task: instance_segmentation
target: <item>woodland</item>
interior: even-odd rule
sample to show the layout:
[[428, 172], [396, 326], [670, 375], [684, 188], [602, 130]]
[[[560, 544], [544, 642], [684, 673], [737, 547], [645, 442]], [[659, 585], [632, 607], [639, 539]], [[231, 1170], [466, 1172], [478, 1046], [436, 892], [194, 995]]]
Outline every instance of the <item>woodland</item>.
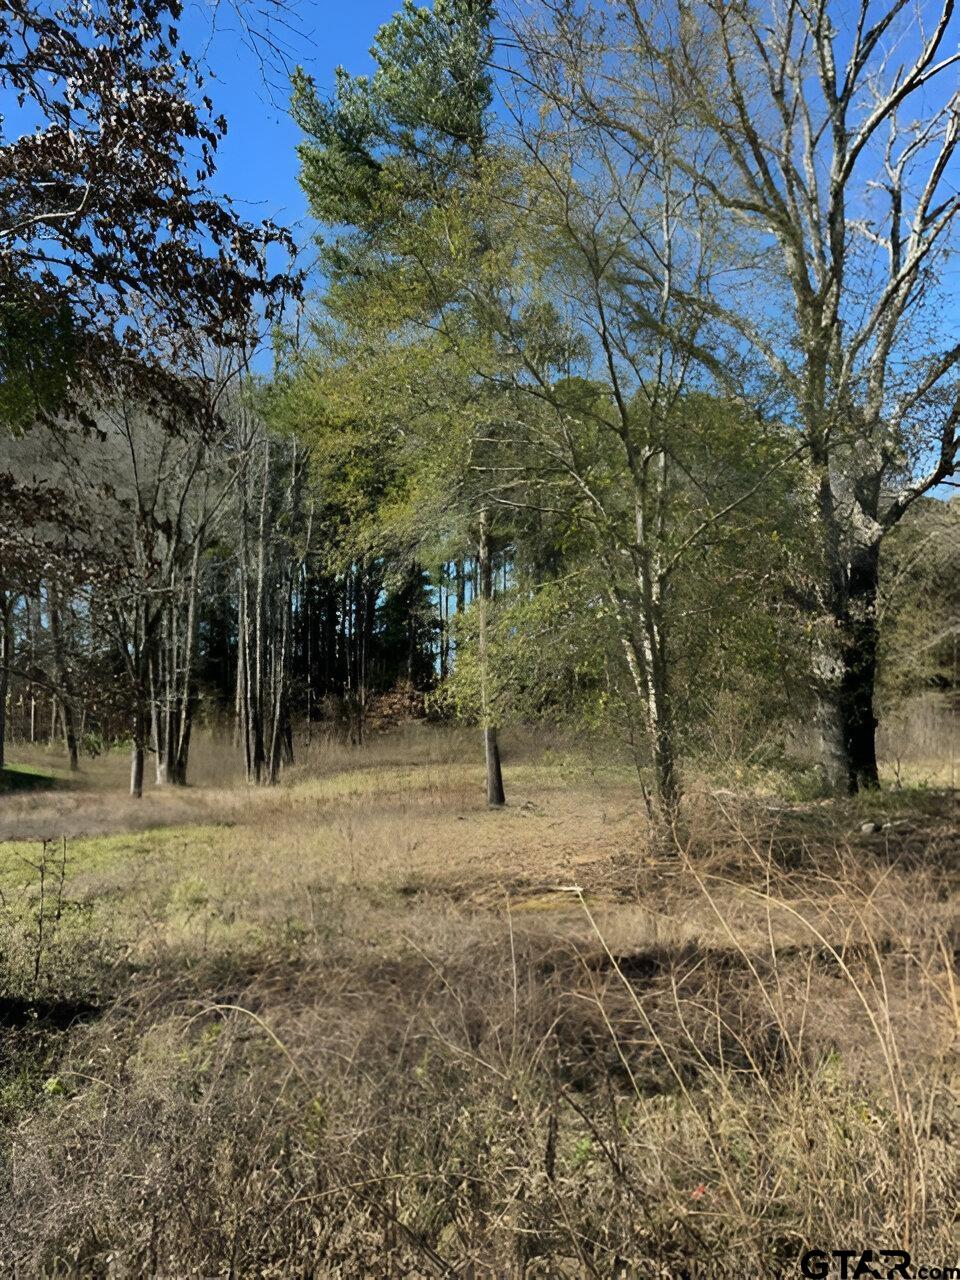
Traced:
[[[923, 1262], [956, 1263], [957, 768], [960, 740], [960, 313], [960, 23], [953, 0], [404, 0], [385, 25], [371, 19], [367, 70], [347, 71], [323, 38], [323, 0], [5, 0], [0, 12], [0, 1030], [0, 1113], [6, 1126], [3, 1265], [16, 1275], [631, 1276], [794, 1274], [802, 1248], [904, 1247]], [[217, 157], [229, 129], [196, 14], [233, 21], [293, 119], [308, 226], [250, 220], [218, 184]]]
[[[245, 223], [208, 189], [221, 132], [199, 65], [177, 42], [176, 7], [15, 6], [5, 21], [2, 80], [38, 125], [4, 144], [3, 319], [4, 499], [0, 740], [62, 738], [70, 758], [129, 741], [132, 794], [141, 795], [148, 756], [159, 786], [186, 784], [192, 726], [230, 721], [251, 781], [274, 783], [294, 755], [294, 725], [339, 721], [359, 741], [370, 697], [406, 685], [438, 716], [467, 718], [483, 726], [491, 802], [503, 800], [495, 733], [506, 722], [565, 721], [629, 744], [650, 808], [670, 814], [717, 718], [736, 718], [755, 758], [782, 754], [798, 731], [825, 793], [878, 786], [876, 735], [880, 705], [950, 683], [957, 600], [956, 508], [947, 501], [958, 450], [957, 338], [952, 308], [958, 124], [950, 7], [915, 28], [913, 8], [896, 4], [841, 31], [827, 11], [651, 8], [624, 14], [550, 6], [528, 19], [453, 0], [429, 11], [407, 6], [375, 36], [372, 76], [338, 75], [328, 100], [297, 67], [290, 99], [320, 262], [301, 271], [288, 231]], [[273, 373], [251, 370], [262, 342], [273, 342]], [[929, 641], [919, 663], [906, 656], [919, 627]]]

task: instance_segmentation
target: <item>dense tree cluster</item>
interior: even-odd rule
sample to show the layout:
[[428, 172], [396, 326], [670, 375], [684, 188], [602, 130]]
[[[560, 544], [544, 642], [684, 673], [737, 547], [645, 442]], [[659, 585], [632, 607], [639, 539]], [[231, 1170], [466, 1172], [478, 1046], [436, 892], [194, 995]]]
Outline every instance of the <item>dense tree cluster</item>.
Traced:
[[960, 224], [955, 23], [949, 0], [919, 30], [902, 0], [735, 5], [651, 0], [643, 5], [495, 6], [488, 0], [409, 1], [376, 36], [371, 76], [338, 73], [329, 99], [302, 70], [294, 73], [292, 111], [303, 132], [300, 177], [318, 227], [322, 284], [293, 333], [277, 335], [277, 373], [268, 381], [249, 374], [251, 332], [300, 282], [265, 266], [283, 231], [244, 224], [207, 190], [222, 124], [202, 95], [202, 70], [178, 44], [176, 2], [12, 5], [0, 20], [0, 85], [15, 87], [37, 123], [0, 146], [0, 357], [8, 496], [2, 516], [3, 703], [10, 733], [62, 733], [73, 757], [95, 739], [132, 741], [134, 792], [153, 752], [158, 782], [184, 783], [193, 721], [230, 717], [251, 780], [276, 781], [302, 727], [331, 719], [362, 739], [372, 697], [402, 685], [422, 693], [436, 715], [461, 715], [482, 726], [491, 803], [504, 801], [497, 730], [509, 721], [563, 720], [613, 735], [632, 750], [651, 811], [674, 812], [691, 758], [773, 756], [809, 725], [825, 790], [876, 786], [878, 714], [919, 689], [943, 684], [956, 634], [956, 507], [941, 497], [960, 456], [960, 348], [942, 274]]

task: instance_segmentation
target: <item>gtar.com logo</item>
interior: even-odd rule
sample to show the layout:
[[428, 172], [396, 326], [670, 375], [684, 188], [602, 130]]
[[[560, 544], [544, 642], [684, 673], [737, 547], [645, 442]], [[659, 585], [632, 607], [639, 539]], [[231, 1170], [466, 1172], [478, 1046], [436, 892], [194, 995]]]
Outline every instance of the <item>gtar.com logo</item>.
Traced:
[[865, 1276], [875, 1280], [894, 1280], [898, 1276], [904, 1280], [960, 1280], [960, 1267], [918, 1265], [911, 1268], [911, 1254], [902, 1250], [860, 1250], [840, 1249], [830, 1250], [812, 1249], [805, 1252], [800, 1259], [801, 1274], [809, 1280], [859, 1280]]

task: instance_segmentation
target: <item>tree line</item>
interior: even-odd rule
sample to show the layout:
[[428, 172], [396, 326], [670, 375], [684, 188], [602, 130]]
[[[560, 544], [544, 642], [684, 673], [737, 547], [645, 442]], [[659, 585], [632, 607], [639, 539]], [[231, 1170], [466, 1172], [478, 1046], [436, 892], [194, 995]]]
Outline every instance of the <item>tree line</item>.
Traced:
[[[208, 190], [222, 124], [202, 97], [202, 71], [176, 40], [174, 3], [102, 5], [15, 5], [0, 39], [0, 78], [32, 99], [47, 128], [2, 145], [2, 341], [5, 499], [0, 553], [3, 711], [17, 736], [62, 735], [74, 764], [85, 742], [128, 740], [134, 794], [152, 757], [158, 783], [184, 783], [194, 721], [228, 716], [250, 780], [272, 783], [294, 756], [297, 728], [332, 716], [361, 739], [369, 697], [403, 684], [427, 694], [434, 714], [463, 717], [481, 727], [491, 804], [505, 800], [497, 730], [512, 720], [566, 722], [612, 734], [632, 752], [651, 812], [675, 812], [687, 764], [724, 736], [747, 756], [809, 725], [825, 792], [878, 786], [876, 731], [884, 700], [946, 677], [956, 625], [956, 505], [942, 500], [960, 455], [960, 348], [948, 277], [960, 206], [956, 185], [960, 113], [953, 4], [946, 0], [919, 25], [904, 2], [733, 5], [711, 1], [497, 7], [488, 0], [409, 2], [375, 35], [372, 75], [338, 73], [328, 96], [299, 68], [291, 78], [301, 177], [317, 227], [319, 277], [299, 273], [283, 229], [245, 224]], [[250, 372], [258, 328], [273, 337], [274, 373]], [[908, 646], [920, 615], [932, 640], [921, 660]], [[198, 172], [186, 160], [191, 140], [206, 158]]]

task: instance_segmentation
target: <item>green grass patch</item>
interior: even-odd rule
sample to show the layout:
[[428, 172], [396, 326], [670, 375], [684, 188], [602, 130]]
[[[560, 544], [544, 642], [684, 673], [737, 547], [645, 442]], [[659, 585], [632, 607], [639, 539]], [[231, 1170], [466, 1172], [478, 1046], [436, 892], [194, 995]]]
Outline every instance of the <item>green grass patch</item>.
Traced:
[[12, 764], [0, 769], [0, 793], [49, 790], [68, 788], [73, 784], [69, 776], [57, 770], [42, 769], [32, 765], [22, 764]]
[[[66, 878], [71, 883], [76, 877], [94, 874], [108, 874], [115, 870], [132, 866], [144, 867], [160, 863], [197, 865], [221, 849], [231, 828], [226, 825], [200, 824], [152, 828], [142, 831], [66, 839]], [[43, 840], [7, 841], [0, 849], [0, 886], [4, 889], [21, 888], [37, 879], [36, 865], [43, 852]], [[59, 841], [48, 841], [47, 855], [51, 862], [59, 861], [61, 850]]]

